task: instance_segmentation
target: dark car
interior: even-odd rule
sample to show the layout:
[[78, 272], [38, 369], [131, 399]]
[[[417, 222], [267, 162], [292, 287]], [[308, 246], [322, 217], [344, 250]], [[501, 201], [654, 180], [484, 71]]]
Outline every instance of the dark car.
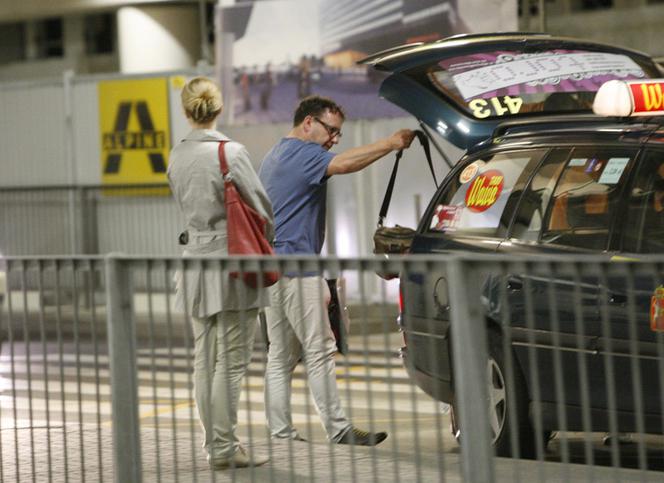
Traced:
[[[520, 254], [550, 253], [605, 254], [608, 259], [629, 254], [664, 253], [664, 116], [662, 73], [651, 57], [634, 51], [596, 43], [536, 34], [459, 36], [432, 43], [399, 47], [367, 58], [364, 62], [390, 74], [381, 86], [381, 94], [466, 152], [439, 187], [419, 224], [410, 252], [418, 255], [455, 251]], [[533, 423], [528, 410], [533, 397], [530, 371], [539, 374], [539, 407], [544, 435], [561, 428], [554, 378], [554, 353], [560, 354], [565, 393], [565, 430], [583, 430], [582, 388], [578, 375], [578, 351], [586, 352], [592, 431], [611, 430], [604, 355], [609, 346], [615, 365], [617, 431], [634, 433], [638, 428], [632, 377], [627, 285], [624, 278], [616, 277], [601, 287], [597, 277], [584, 276], [581, 282], [583, 347], [579, 347], [575, 315], [575, 284], [568, 279], [555, 280], [556, 308], [554, 322], [544, 281], [515, 274], [508, 281], [512, 351], [515, 357], [515, 399], [507, 398], [500, 315], [491, 309], [498, 305], [496, 281], [489, 273], [483, 281], [490, 367], [486, 382], [502, 399], [490, 405], [494, 447], [498, 455], [510, 455], [509, 403], [517, 408], [521, 455], [533, 456]], [[402, 311], [399, 319], [406, 345], [402, 350], [407, 370], [419, 387], [436, 399], [455, 405], [450, 336], [450, 313], [444, 267], [422, 274], [401, 274]], [[652, 279], [635, 283], [636, 337], [642, 384], [643, 432], [662, 433], [662, 405], [656, 331], [664, 328], [660, 315], [664, 288]], [[529, 288], [534, 308], [534, 327], [526, 322], [525, 283]], [[601, 304], [610, 307], [610, 332], [602, 331]], [[604, 117], [592, 112], [596, 94], [604, 84], [594, 110], [614, 116]], [[535, 348], [537, 365], [531, 368], [528, 355]], [[646, 117], [627, 117], [635, 112]]]

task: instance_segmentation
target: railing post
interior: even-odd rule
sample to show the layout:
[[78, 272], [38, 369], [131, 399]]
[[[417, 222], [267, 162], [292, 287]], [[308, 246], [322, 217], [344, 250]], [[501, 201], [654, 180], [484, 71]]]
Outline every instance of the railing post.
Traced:
[[451, 331], [456, 403], [455, 415], [460, 423], [461, 433], [461, 452], [463, 480], [472, 483], [494, 483], [493, 450], [491, 446], [490, 429], [488, 415], [487, 374], [487, 337], [483, 311], [480, 301], [482, 281], [477, 270], [460, 259], [452, 259], [448, 265], [451, 313]]
[[106, 277], [107, 313], [107, 327], [111, 381], [114, 466], [116, 483], [141, 483], [141, 458], [137, 379], [135, 327], [132, 306], [131, 278], [128, 263], [108, 256], [105, 263]]
[[[69, 169], [69, 183], [74, 187], [77, 182], [77, 171], [75, 150], [74, 129], [73, 119], [74, 115], [73, 80], [75, 73], [70, 69], [63, 72], [64, 121], [65, 131], [65, 146], [67, 161]], [[75, 190], [70, 189], [68, 193], [69, 203], [68, 201], [70, 255], [74, 255], [80, 252], [77, 233], [77, 202]]]

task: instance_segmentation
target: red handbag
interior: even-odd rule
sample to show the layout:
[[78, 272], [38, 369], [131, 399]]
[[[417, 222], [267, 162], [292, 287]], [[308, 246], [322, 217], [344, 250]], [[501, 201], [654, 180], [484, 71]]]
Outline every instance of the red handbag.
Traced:
[[[228, 254], [233, 255], [274, 255], [274, 250], [265, 236], [266, 220], [245, 202], [228, 176], [229, 170], [226, 160], [224, 146], [227, 141], [221, 141], [218, 148], [220, 168], [224, 178], [224, 191], [227, 220]], [[262, 287], [268, 287], [276, 283], [280, 277], [279, 272], [231, 272], [230, 277], [235, 278], [242, 278], [247, 285], [253, 288]]]

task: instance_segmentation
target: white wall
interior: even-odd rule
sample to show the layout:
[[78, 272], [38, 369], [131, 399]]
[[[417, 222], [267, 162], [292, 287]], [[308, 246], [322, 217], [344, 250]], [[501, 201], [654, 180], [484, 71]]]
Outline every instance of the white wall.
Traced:
[[66, 162], [65, 111], [65, 100], [62, 80], [52, 80], [45, 82], [21, 83], [0, 83], [0, 163], [0, 186], [18, 186], [32, 184], [47, 184], [51, 185], [64, 184], [70, 181]]
[[[108, 78], [101, 76], [81, 76], [71, 79], [71, 95], [66, 97], [63, 79], [46, 82], [0, 83], [0, 162], [0, 251], [11, 255], [80, 253], [84, 248], [82, 233], [84, 222], [91, 215], [80, 211], [75, 203], [84, 192], [8, 193], [1, 189], [30, 185], [96, 185], [101, 183], [101, 155], [97, 83]], [[93, 221], [99, 253], [121, 252], [154, 256], [180, 254], [175, 238], [183, 225], [176, 207], [169, 196], [117, 197], [94, 190], [86, 193], [94, 203]], [[360, 173], [334, 177], [329, 182], [328, 252], [343, 256], [360, 256], [372, 254], [372, 237], [380, 207], [395, 157], [391, 154]], [[419, 194], [423, 211], [435, 188], [421, 149], [416, 141], [404, 155], [387, 219], [387, 225], [417, 226], [415, 198]], [[348, 121], [344, 127], [344, 136], [336, 151], [372, 142], [404, 127], [417, 128], [414, 118]], [[256, 126], [220, 127], [232, 138], [246, 145], [256, 169], [271, 146], [291, 128], [285, 123]], [[172, 143], [177, 143], [189, 130], [180, 108], [178, 92], [171, 86], [170, 101]], [[379, 279], [372, 275], [365, 278], [365, 289], [377, 298], [382, 293]], [[440, 181], [448, 169], [434, 148], [434, 161]], [[461, 153], [442, 140], [438, 140], [452, 160], [457, 160]], [[348, 279], [348, 294], [358, 293], [359, 281], [356, 276]], [[390, 282], [387, 293], [390, 298], [395, 296], [395, 284]], [[189, 77], [199, 73], [192, 71], [170, 73]]]

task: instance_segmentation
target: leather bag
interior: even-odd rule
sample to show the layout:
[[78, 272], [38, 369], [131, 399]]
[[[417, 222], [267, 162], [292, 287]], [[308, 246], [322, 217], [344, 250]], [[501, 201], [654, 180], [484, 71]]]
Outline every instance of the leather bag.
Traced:
[[[414, 229], [397, 225], [393, 227], [387, 227], [383, 225], [385, 220], [393, 192], [400, 160], [403, 154], [403, 149], [396, 154], [395, 162], [382, 204], [376, 229], [373, 237], [375, 254], [404, 254], [409, 252], [416, 232]], [[438, 185], [432, 163], [428, 138], [422, 131], [416, 129], [415, 133], [423, 149], [436, 186]], [[388, 280], [398, 277], [398, 273], [376, 272], [382, 278]]]
[[378, 226], [373, 236], [374, 244], [374, 253], [379, 254], [401, 254], [408, 253], [410, 249], [415, 233], [412, 228], [405, 227], [398, 225], [392, 227]]
[[[221, 141], [218, 150], [220, 168], [224, 181], [224, 191], [227, 221], [227, 228], [228, 250], [229, 255], [274, 255], [274, 250], [265, 236], [266, 220], [243, 200], [240, 194], [228, 175], [229, 171], [226, 159], [224, 146], [227, 141]], [[276, 283], [280, 277], [279, 272], [270, 271], [268, 272], [231, 272], [230, 277], [235, 278], [242, 278], [247, 285], [253, 288], [268, 287]]]
[[328, 314], [331, 328], [334, 335], [337, 349], [338, 352], [344, 355], [348, 354], [348, 340], [351, 322], [346, 300], [345, 280], [343, 277], [336, 279], [326, 279], [327, 284], [330, 292], [330, 302], [328, 306]]

